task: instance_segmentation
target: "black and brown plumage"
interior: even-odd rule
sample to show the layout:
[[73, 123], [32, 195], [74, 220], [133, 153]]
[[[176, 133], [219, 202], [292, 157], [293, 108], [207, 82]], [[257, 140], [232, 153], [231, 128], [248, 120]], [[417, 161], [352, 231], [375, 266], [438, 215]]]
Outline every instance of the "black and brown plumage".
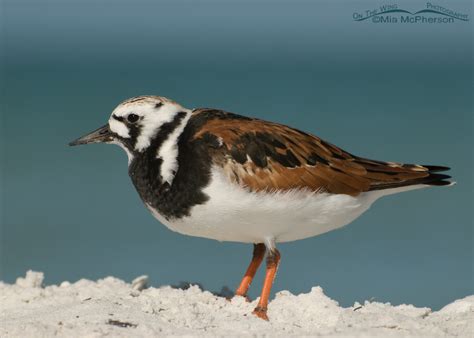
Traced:
[[297, 240], [314, 236], [342, 227], [357, 218], [382, 196], [423, 187], [450, 185], [450, 176], [440, 173], [450, 168], [441, 166], [406, 164], [372, 160], [353, 155], [315, 136], [287, 126], [214, 109], [187, 109], [172, 100], [156, 96], [142, 96], [122, 102], [111, 114], [108, 124], [72, 143], [71, 145], [100, 142], [117, 144], [125, 150], [129, 158], [129, 174], [143, 202], [156, 218], [170, 229], [183, 234], [225, 241], [254, 243], [253, 258], [242, 281], [236, 291], [236, 295], [245, 296], [252, 280], [266, 253], [267, 257], [267, 270], [261, 297], [254, 313], [267, 320], [267, 306], [272, 283], [280, 261], [280, 254], [276, 248], [277, 243]]
[[213, 160], [216, 165], [221, 166], [231, 180], [237, 183], [241, 183], [253, 191], [272, 190], [309, 189], [316, 191], [355, 196], [363, 192], [421, 184], [436, 185], [446, 185], [451, 183], [445, 179], [450, 177], [436, 172], [450, 170], [446, 167], [404, 164], [371, 160], [355, 156], [313, 135], [286, 126], [257, 119], [246, 119], [231, 113], [209, 109], [198, 109], [193, 112], [194, 118], [200, 118], [202, 114], [207, 122], [199, 130], [193, 138], [214, 137], [222, 140], [223, 145], [214, 152]]

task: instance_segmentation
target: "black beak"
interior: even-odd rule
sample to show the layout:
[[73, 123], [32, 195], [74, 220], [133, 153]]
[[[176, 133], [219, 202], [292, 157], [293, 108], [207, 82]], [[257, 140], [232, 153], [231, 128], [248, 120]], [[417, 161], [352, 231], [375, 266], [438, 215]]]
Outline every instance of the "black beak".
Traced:
[[113, 140], [113, 136], [108, 124], [107, 124], [94, 131], [87, 134], [69, 143], [70, 146], [93, 143], [104, 143], [109, 142]]

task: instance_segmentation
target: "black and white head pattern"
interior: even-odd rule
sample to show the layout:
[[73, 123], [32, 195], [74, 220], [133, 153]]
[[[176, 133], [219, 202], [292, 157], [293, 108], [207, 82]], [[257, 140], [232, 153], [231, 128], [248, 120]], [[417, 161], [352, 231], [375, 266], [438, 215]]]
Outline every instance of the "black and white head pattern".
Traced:
[[123, 102], [114, 109], [108, 121], [110, 130], [115, 135], [114, 139], [111, 143], [121, 146], [127, 153], [130, 164], [134, 157], [139, 155], [147, 151], [156, 151], [156, 157], [162, 160], [161, 171], [161, 177], [164, 182], [171, 183], [178, 168], [178, 149], [177, 145], [179, 138], [185, 127], [191, 115], [191, 110], [185, 108], [173, 101], [163, 97], [155, 96], [141, 96], [135, 98], [129, 99]]

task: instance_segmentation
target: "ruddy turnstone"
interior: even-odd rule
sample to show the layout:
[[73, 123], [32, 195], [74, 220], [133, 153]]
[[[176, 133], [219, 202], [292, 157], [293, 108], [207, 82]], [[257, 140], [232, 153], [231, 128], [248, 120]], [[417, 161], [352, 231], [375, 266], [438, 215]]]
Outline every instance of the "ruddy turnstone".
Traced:
[[214, 109], [204, 108], [190, 110], [167, 98], [156, 96], [141, 96], [125, 100], [114, 109], [106, 125], [70, 143], [75, 145], [101, 142], [120, 145], [128, 155], [129, 175], [144, 204], [158, 220], [170, 229], [183, 234], [225, 241], [254, 243], [252, 260], [235, 294], [245, 297], [254, 276], [266, 253], [267, 268], [261, 296], [254, 312], [260, 318], [267, 319], [267, 307], [272, 284], [280, 261], [280, 255], [275, 243], [293, 241], [319, 235], [346, 225], [361, 215], [380, 197], [387, 195], [428, 186], [443, 186], [451, 184], [448, 175], [437, 173], [450, 169], [442, 166], [404, 164], [371, 160], [353, 155], [315, 136], [287, 126]]

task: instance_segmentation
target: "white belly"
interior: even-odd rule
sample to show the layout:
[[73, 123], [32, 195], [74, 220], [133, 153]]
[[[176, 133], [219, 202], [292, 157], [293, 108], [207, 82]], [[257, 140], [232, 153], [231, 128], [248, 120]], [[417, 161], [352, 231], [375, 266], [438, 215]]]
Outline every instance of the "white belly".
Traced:
[[367, 210], [376, 199], [391, 192], [383, 191], [378, 191], [363, 193], [356, 197], [340, 194], [316, 193], [302, 190], [298, 190], [276, 193], [251, 193], [235, 184], [231, 183], [218, 170], [213, 170], [211, 184], [203, 190], [211, 198], [205, 204], [194, 206], [191, 210], [191, 216], [176, 220], [167, 221], [155, 211], [150, 209], [157, 219], [173, 231], [188, 235], [213, 239], [221, 241], [230, 241], [250, 243], [258, 243], [270, 240], [276, 242], [287, 242], [315, 236], [341, 227], [351, 222]]

